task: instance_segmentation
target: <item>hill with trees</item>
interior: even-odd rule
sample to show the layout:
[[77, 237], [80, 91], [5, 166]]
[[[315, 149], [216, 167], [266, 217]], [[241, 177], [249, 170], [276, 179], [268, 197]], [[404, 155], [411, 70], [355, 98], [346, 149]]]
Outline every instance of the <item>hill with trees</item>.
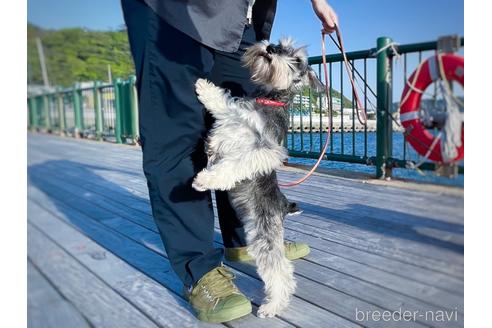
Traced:
[[28, 24], [27, 35], [27, 52], [28, 84], [43, 84], [39, 59], [35, 40], [38, 36], [41, 39], [45, 55], [47, 71], [51, 85], [70, 86], [75, 82], [99, 80], [108, 81], [108, 64], [111, 65], [112, 75], [116, 77], [126, 77], [134, 72], [134, 68], [130, 53], [127, 34], [125, 30], [109, 31], [93, 31], [80, 28], [74, 28], [55, 30], [48, 30], [40, 28], [32, 24]]

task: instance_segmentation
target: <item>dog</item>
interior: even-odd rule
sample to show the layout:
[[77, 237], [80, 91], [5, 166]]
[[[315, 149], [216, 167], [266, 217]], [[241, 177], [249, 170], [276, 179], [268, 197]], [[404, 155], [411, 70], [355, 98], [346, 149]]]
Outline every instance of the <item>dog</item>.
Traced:
[[212, 190], [227, 190], [231, 204], [244, 224], [248, 246], [247, 251], [255, 260], [258, 274], [265, 284], [265, 298], [258, 310], [258, 317], [272, 317], [287, 307], [296, 287], [293, 271], [293, 266], [284, 253], [284, 242], [283, 221], [286, 215], [298, 213], [299, 209], [294, 203], [290, 203], [279, 188], [276, 173], [288, 156], [286, 149], [281, 145], [289, 127], [289, 114], [287, 110], [292, 103], [294, 96], [305, 86], [310, 86], [319, 91], [324, 87], [308, 64], [305, 47], [295, 48], [291, 38], [283, 38], [276, 44], [262, 41], [248, 48], [242, 58], [243, 63], [250, 71], [252, 81], [258, 86], [251, 98], [232, 98], [229, 92], [204, 79], [198, 79], [195, 85], [198, 99], [216, 120], [209, 133], [206, 145], [208, 160], [208, 166], [196, 175], [192, 184], [193, 188], [199, 191]]

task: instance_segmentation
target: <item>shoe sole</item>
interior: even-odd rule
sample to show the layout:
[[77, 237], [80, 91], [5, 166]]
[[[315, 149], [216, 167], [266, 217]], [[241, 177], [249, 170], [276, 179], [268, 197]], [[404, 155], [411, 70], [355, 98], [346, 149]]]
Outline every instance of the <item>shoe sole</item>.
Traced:
[[308, 247], [305, 252], [303, 252], [299, 254], [294, 258], [289, 258], [290, 261], [295, 260], [303, 258], [307, 256], [310, 252], [310, 248]]
[[209, 314], [201, 312], [195, 311], [197, 318], [202, 321], [210, 323], [221, 323], [230, 321], [238, 319], [252, 313], [252, 308], [251, 303], [244, 303], [250, 305], [242, 307], [241, 306], [231, 309], [229, 309], [227, 315], [221, 314]]
[[[225, 256], [225, 259], [230, 262], [243, 263], [250, 263], [254, 264], [255, 261], [254, 260], [252, 257], [239, 259], [232, 259]], [[306, 251], [303, 252], [298, 254], [297, 255], [296, 257], [288, 258], [290, 261], [300, 259], [306, 256], [310, 253], [310, 248], [307, 248]]]

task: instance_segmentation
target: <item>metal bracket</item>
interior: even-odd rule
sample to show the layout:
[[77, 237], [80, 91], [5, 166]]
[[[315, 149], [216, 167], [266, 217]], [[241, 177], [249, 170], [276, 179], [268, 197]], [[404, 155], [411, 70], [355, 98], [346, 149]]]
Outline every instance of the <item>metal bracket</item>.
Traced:
[[[459, 35], [451, 35], [449, 36], [445, 36], [438, 38], [437, 45], [437, 51], [440, 53], [454, 53], [458, 52], [461, 47], [461, 40]], [[450, 164], [442, 163], [435, 163], [435, 171], [437, 175], [449, 178], [455, 178], [458, 174], [458, 166], [454, 163], [448, 163]], [[450, 86], [452, 90], [452, 82]]]
[[443, 36], [438, 38], [437, 44], [437, 48], [438, 52], [443, 53], [454, 53], [458, 51], [461, 47], [461, 40], [459, 36], [460, 35], [451, 35], [449, 36]]
[[436, 163], [435, 165], [435, 169], [436, 175], [445, 177], [449, 178], [453, 178], [457, 176], [458, 174], [458, 167], [459, 166], [454, 163], [444, 164], [446, 163]]

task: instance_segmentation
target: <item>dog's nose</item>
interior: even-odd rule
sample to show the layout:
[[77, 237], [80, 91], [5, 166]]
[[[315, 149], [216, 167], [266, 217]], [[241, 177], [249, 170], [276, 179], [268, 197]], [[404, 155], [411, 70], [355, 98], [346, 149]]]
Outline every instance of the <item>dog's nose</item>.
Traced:
[[266, 50], [268, 54], [274, 54], [278, 52], [278, 51], [277, 47], [274, 46], [270, 44], [270, 45], [267, 46]]

